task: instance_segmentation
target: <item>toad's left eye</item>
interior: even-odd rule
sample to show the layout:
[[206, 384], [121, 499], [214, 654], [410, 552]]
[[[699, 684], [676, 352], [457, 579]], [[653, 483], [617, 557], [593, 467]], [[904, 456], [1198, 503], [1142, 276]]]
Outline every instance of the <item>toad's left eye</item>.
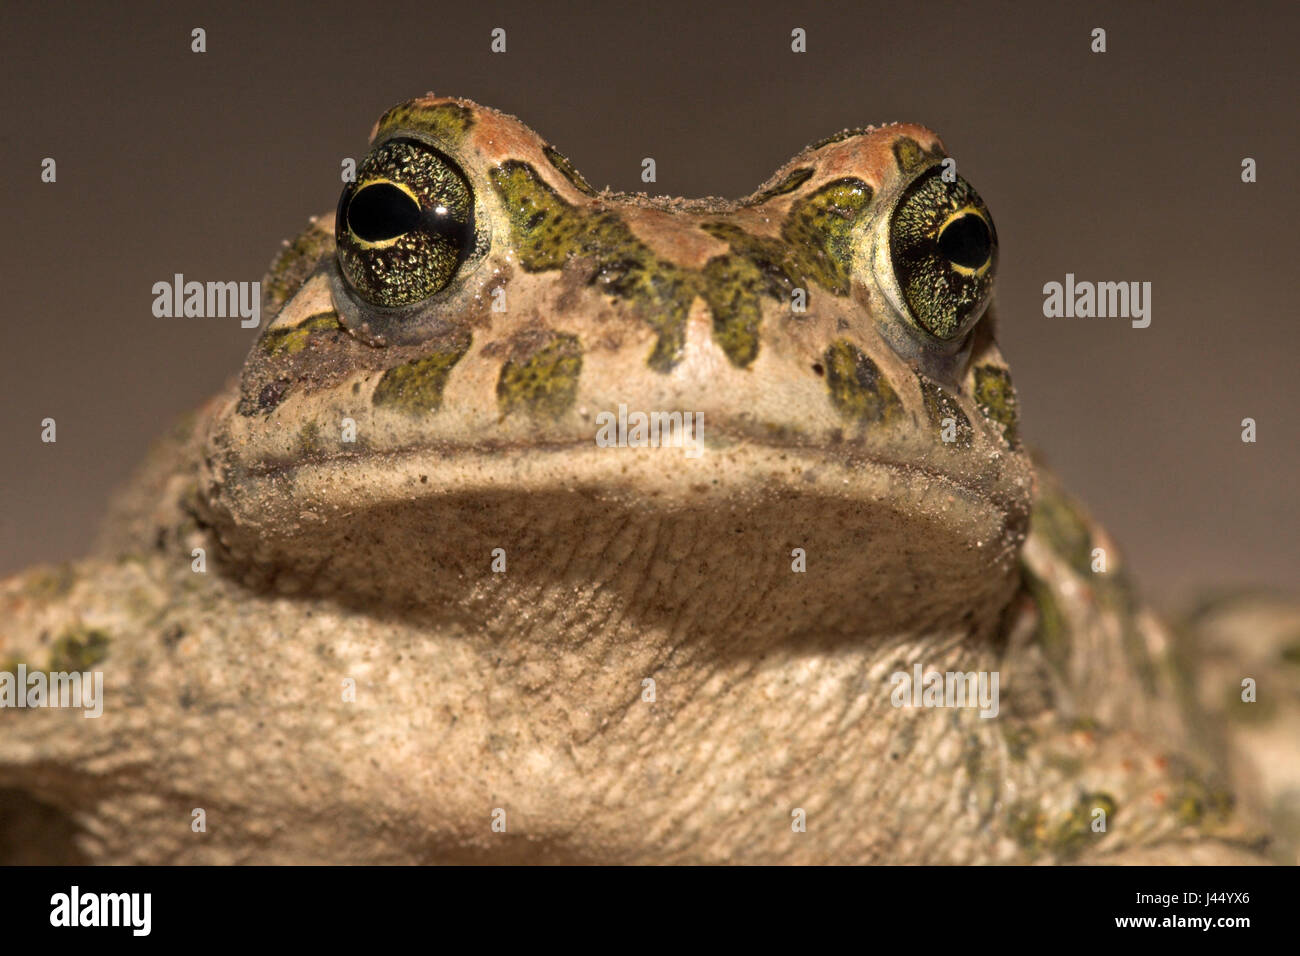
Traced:
[[980, 317], [989, 299], [997, 255], [997, 239], [992, 220], [981, 199], [963, 178], [945, 181], [942, 166], [934, 166], [906, 188], [894, 209], [889, 226], [889, 250], [893, 271], [911, 322], [939, 340], [953, 341], [971, 328]]
[[358, 168], [356, 182], [347, 186], [341, 196], [335, 223], [339, 268], [354, 291], [373, 305], [399, 307], [422, 301], [448, 286], [473, 247], [473, 202], [471, 188], [462, 171], [447, 157], [421, 142], [394, 138], [373, 149]]

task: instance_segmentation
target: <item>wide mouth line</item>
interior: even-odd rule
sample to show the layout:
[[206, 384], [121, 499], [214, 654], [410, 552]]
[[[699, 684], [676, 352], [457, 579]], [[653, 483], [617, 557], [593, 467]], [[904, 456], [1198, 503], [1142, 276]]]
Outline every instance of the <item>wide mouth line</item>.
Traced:
[[[385, 451], [345, 451], [298, 454], [292, 460], [256, 462], [243, 467], [243, 475], [256, 479], [270, 479], [292, 477], [309, 469], [342, 467], [351, 462], [377, 457], [396, 463], [413, 461], [425, 456], [436, 455], [433, 471], [463, 456], [490, 458], [515, 450], [526, 450], [547, 455], [571, 454], [588, 455], [596, 451], [613, 455], [625, 450], [601, 448], [590, 439], [581, 440], [527, 441], [434, 442], [400, 447]], [[913, 478], [921, 478], [951, 486], [966, 495], [985, 497], [1005, 513], [1015, 510], [1014, 493], [996, 490], [997, 481], [984, 481], [915, 461], [907, 461], [867, 452], [845, 445], [840, 453], [812, 443], [771, 441], [723, 431], [731, 441], [725, 448], [705, 447], [704, 455], [722, 454], [742, 446], [798, 453], [851, 469], [866, 465]], [[636, 449], [641, 452], [682, 457], [684, 447], [661, 446]], [[589, 483], [570, 481], [570, 486], [600, 488], [599, 479]], [[431, 480], [430, 489], [437, 489]]]

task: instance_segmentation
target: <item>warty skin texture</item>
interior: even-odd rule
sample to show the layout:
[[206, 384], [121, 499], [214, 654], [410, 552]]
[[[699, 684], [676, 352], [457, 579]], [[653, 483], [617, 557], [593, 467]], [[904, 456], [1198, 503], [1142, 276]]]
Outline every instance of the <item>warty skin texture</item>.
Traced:
[[[0, 658], [48, 666], [61, 635], [104, 635], [105, 713], [0, 710], [0, 773], [10, 846], [34, 853], [16, 834], [41, 804], [70, 822], [72, 852], [97, 862], [787, 862], [1232, 862], [1253, 860], [1262, 830], [1236, 811], [1182, 710], [1172, 635], [1137, 601], [1115, 546], [1028, 456], [1015, 432], [1015, 400], [975, 268], [950, 287], [969, 298], [930, 333], [899, 277], [893, 213], [946, 156], [932, 132], [907, 124], [850, 132], [803, 151], [748, 200], [675, 201], [593, 192], [561, 156], [515, 119], [462, 100], [426, 97], [390, 110], [372, 137], [431, 149], [432, 209], [453, 168], [473, 194], [473, 229], [457, 256], [412, 239], [401, 263], [439, 291], [393, 308], [369, 300], [410, 232], [376, 251], [351, 232], [358, 194], [382, 179], [426, 200], [407, 169], [367, 164], [335, 217], [320, 217], [279, 257], [265, 283], [270, 315], [239, 379], [162, 442], [114, 506], [95, 556], [62, 569], [33, 569], [0, 587]], [[919, 662], [928, 670], [999, 672], [1001, 710], [893, 707], [890, 676]], [[596, 446], [596, 414], [617, 408], [703, 412], [703, 450]], [[948, 210], [916, 212], [917, 230], [987, 211], [962, 191]], [[1099, 579], [1079, 559], [1104, 546], [1109, 570]], [[790, 311], [792, 289], [807, 293], [807, 312]], [[206, 572], [192, 571], [193, 548], [205, 549]], [[208, 829], [192, 832], [192, 810], [202, 807]]]

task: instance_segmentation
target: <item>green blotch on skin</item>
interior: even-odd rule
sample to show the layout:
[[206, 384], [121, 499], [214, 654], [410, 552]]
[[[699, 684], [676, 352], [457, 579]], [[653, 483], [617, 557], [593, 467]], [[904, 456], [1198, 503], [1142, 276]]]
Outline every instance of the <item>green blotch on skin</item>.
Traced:
[[642, 315], [659, 337], [647, 361], [655, 371], [667, 372], [680, 361], [690, 305], [702, 285], [700, 274], [663, 260], [636, 238], [622, 218], [612, 211], [593, 212], [567, 203], [525, 162], [509, 160], [489, 172], [491, 182], [506, 206], [521, 266], [528, 271], [537, 272], [562, 268], [571, 258], [589, 258], [596, 267], [589, 284], [642, 307]]
[[1032, 530], [1042, 535], [1055, 551], [1063, 556], [1074, 571], [1090, 579], [1094, 577], [1091, 567], [1092, 539], [1087, 520], [1081, 510], [1064, 495], [1045, 485], [1033, 504], [1030, 521]]
[[313, 223], [282, 249], [273, 261], [262, 283], [263, 311], [273, 316], [301, 286], [314, 270], [323, 257], [334, 251], [334, 234], [323, 229], [317, 224]]
[[320, 450], [320, 433], [319, 426], [314, 422], [307, 422], [300, 430], [298, 436], [298, 448], [300, 453], [308, 455], [314, 454]]
[[1282, 660], [1290, 664], [1300, 664], [1300, 640], [1288, 645], [1282, 650], [1280, 655]]
[[566, 202], [526, 163], [510, 159], [488, 174], [506, 209], [521, 267], [532, 273], [563, 268], [570, 259], [586, 259], [595, 264], [589, 284], [634, 304], [658, 337], [647, 363], [655, 371], [668, 372], [680, 361], [690, 306], [697, 295], [704, 298], [712, 310], [714, 339], [734, 365], [743, 368], [751, 364], [760, 349], [761, 298], [787, 299], [793, 289], [814, 281], [838, 295], [848, 294], [852, 253], [849, 233], [870, 205], [871, 187], [857, 179], [840, 179], [795, 202], [783, 226], [782, 240], [755, 236], [726, 221], [707, 223], [701, 229], [729, 243], [730, 251], [710, 259], [702, 270], [687, 269], [661, 258], [635, 236], [620, 215], [610, 210], [592, 210]]
[[831, 402], [844, 417], [867, 423], [888, 424], [901, 416], [903, 411], [901, 403], [892, 387], [872, 360], [853, 344], [845, 340], [836, 340], [827, 350], [824, 357], [826, 376]]
[[709, 305], [713, 318], [713, 338], [737, 367], [748, 367], [757, 356], [760, 344], [761, 298], [766, 296], [777, 302], [789, 302], [797, 284], [785, 245], [778, 240], [751, 235], [732, 223], [719, 221], [703, 224], [702, 231], [729, 243], [730, 251], [709, 260], [704, 268], [702, 293]]
[[[926, 412], [930, 421], [942, 443], [950, 447], [971, 447], [973, 433], [969, 419], [964, 413], [953, 396], [936, 383], [918, 374], [918, 379]], [[954, 437], [953, 442], [942, 442], [942, 434], [945, 427], [944, 419], [951, 418], [956, 423], [953, 429]]]
[[499, 409], [503, 417], [518, 409], [543, 417], [557, 418], [574, 405], [582, 363], [582, 347], [576, 335], [558, 334], [524, 361], [509, 361], [502, 368], [497, 387]]
[[1064, 617], [1055, 595], [1049, 586], [1034, 574], [1022, 563], [1021, 567], [1023, 584], [1038, 610], [1038, 619], [1036, 637], [1042, 647], [1047, 661], [1058, 674], [1064, 674], [1069, 656], [1068, 631]]
[[[1044, 483], [1034, 503], [1030, 521], [1031, 532], [1042, 536], [1050, 546], [1091, 589], [1098, 606], [1119, 623], [1121, 641], [1128, 663], [1149, 694], [1158, 691], [1157, 667], [1149, 652], [1138, 623], [1140, 601], [1132, 578], [1118, 561], [1118, 555], [1107, 553], [1108, 571], [1095, 573], [1092, 568], [1094, 542], [1086, 515], [1076, 503], [1049, 483]], [[1060, 653], [1068, 653], [1068, 648], [1062, 647]]]
[[339, 331], [342, 327], [336, 312], [330, 311], [311, 316], [292, 328], [268, 329], [261, 339], [259, 345], [263, 352], [272, 357], [297, 354], [307, 347], [312, 333], [317, 332]]
[[856, 178], [846, 177], [826, 184], [807, 196], [795, 201], [782, 227], [782, 236], [789, 245], [797, 274], [811, 279], [837, 296], [846, 296], [850, 290], [850, 271], [853, 255], [851, 239], [852, 231], [868, 212], [873, 193], [868, 184]]
[[1005, 369], [989, 365], [981, 365], [974, 368], [974, 397], [977, 406], [986, 417], [1000, 425], [1003, 437], [1012, 448], [1019, 445], [1018, 427], [1018, 399], [1009, 374]]
[[457, 145], [473, 126], [474, 118], [470, 109], [454, 103], [427, 105], [416, 103], [405, 103], [391, 108], [380, 119], [376, 135], [376, 140], [390, 130], [403, 129], [421, 131], [448, 145]]
[[760, 342], [761, 305], [759, 297], [764, 285], [762, 277], [752, 262], [737, 256], [723, 255], [710, 260], [705, 267], [713, 325], [712, 337], [734, 365], [743, 368], [751, 364], [758, 354]]
[[542, 150], [555, 169], [580, 192], [593, 197], [598, 195], [597, 191], [592, 187], [566, 156], [552, 146], [548, 145]]
[[386, 371], [373, 393], [372, 404], [376, 407], [392, 409], [409, 415], [417, 415], [435, 412], [441, 407], [443, 391], [451, 371], [469, 347], [469, 338], [456, 345]]
[[801, 167], [793, 170], [775, 184], [754, 194], [742, 203], [747, 206], [759, 205], [772, 199], [795, 191], [813, 176], [815, 170], [811, 167]]
[[89, 670], [106, 658], [111, 640], [103, 630], [79, 626], [69, 630], [56, 639], [51, 649], [47, 670], [53, 672], [68, 672]]
[[[583, 234], [598, 216], [579, 209], [563, 200], [537, 174], [530, 164], [512, 160], [492, 169], [489, 175], [494, 187], [506, 205], [521, 264], [527, 271], [538, 272], [561, 268], [571, 256], [593, 250], [593, 242]], [[620, 246], [635, 241], [630, 232], [621, 222], [606, 222], [604, 239]]]
[[931, 150], [927, 151], [913, 138], [904, 136], [895, 141], [893, 148], [894, 155], [900, 170], [905, 173], [909, 173], [927, 164], [930, 159], [943, 158], [944, 152], [936, 146]]
[[1233, 796], [1223, 788], [1209, 785], [1197, 778], [1188, 776], [1180, 785], [1171, 799], [1170, 808], [1179, 821], [1187, 826], [1211, 826], [1225, 824], [1232, 815], [1234, 804]]
[[1024, 803], [1016, 803], [1008, 810], [1008, 828], [1013, 839], [1029, 856], [1035, 857], [1041, 854], [1046, 838], [1046, 815], [1037, 808]]
[[[1154, 694], [1159, 688], [1157, 665], [1150, 653], [1138, 619], [1141, 603], [1135, 582], [1112, 549], [1107, 550], [1105, 571], [1093, 571], [1093, 551], [1096, 544], [1091, 533], [1089, 520], [1080, 506], [1053, 485], [1044, 482], [1031, 514], [1031, 529], [1046, 539], [1051, 546], [1087, 584], [1097, 607], [1119, 626], [1121, 645], [1130, 668], [1139, 677], [1146, 692]], [[1169, 675], [1177, 677], [1176, 670]]]
[[[1031, 858], [1047, 855], [1057, 860], [1068, 860], [1077, 856], [1084, 848], [1090, 838], [1101, 838], [1111, 829], [1118, 807], [1117, 802], [1109, 793], [1099, 791], [1081, 794], [1071, 810], [1054, 818], [1041, 808], [1022, 803], [1013, 806], [1009, 814], [1009, 826], [1012, 837]], [[1093, 813], [1099, 809], [1104, 811], [1107, 831], [1097, 832], [1092, 831]]]

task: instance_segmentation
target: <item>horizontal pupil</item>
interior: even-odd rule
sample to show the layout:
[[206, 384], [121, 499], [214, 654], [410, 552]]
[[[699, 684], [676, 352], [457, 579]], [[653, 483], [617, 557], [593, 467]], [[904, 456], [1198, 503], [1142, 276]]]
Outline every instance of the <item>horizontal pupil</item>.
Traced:
[[410, 196], [397, 187], [387, 183], [380, 183], [364, 187], [353, 196], [347, 207], [347, 219], [349, 230], [366, 242], [377, 242], [392, 239], [405, 234], [415, 227], [420, 218], [420, 207]]
[[973, 214], [966, 214], [948, 224], [939, 237], [939, 246], [942, 253], [953, 264], [976, 270], [988, 261], [991, 252], [992, 240], [987, 224], [980, 216]]

